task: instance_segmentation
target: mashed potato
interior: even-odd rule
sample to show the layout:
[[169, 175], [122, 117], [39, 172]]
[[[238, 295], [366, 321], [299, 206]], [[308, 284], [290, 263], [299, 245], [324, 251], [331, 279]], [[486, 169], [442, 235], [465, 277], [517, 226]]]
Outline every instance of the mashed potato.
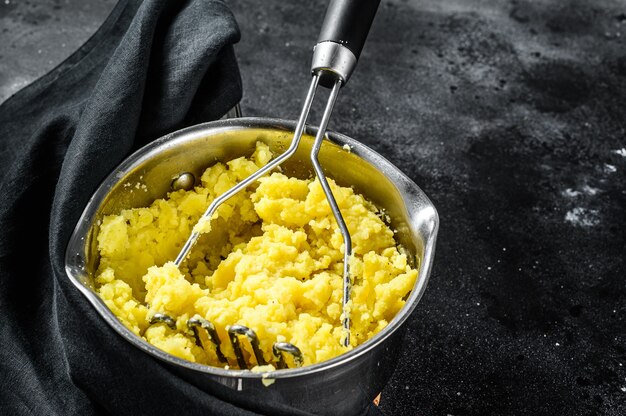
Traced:
[[[408, 264], [406, 256], [397, 248], [392, 230], [382, 221], [379, 210], [351, 189], [338, 186], [331, 180], [331, 187], [352, 236], [354, 254], [351, 262], [352, 288], [350, 305], [351, 331], [350, 346], [342, 347], [341, 303], [343, 280], [343, 240], [319, 182], [288, 177], [277, 172], [263, 178], [221, 206], [197, 244], [179, 270], [172, 262], [203, 212], [214, 199], [268, 162], [273, 156], [266, 144], [258, 143], [251, 159], [241, 158], [210, 166], [201, 177], [201, 185], [190, 191], [178, 190], [144, 208], [129, 209], [103, 218], [97, 240], [101, 258], [96, 279], [97, 292], [112, 311], [130, 330], [162, 350], [189, 361], [222, 367], [210, 342], [203, 348], [197, 345], [187, 325], [187, 319], [200, 316], [213, 323], [222, 341], [221, 350], [233, 366], [237, 362], [225, 328], [234, 324], [244, 325], [256, 331], [267, 363], [275, 363], [271, 347], [277, 340], [293, 343], [303, 352], [304, 366], [329, 359], [356, 347], [383, 329], [402, 307], [417, 278], [417, 271]], [[156, 313], [164, 313], [176, 319], [176, 330], [162, 323], [149, 325], [150, 318]]]

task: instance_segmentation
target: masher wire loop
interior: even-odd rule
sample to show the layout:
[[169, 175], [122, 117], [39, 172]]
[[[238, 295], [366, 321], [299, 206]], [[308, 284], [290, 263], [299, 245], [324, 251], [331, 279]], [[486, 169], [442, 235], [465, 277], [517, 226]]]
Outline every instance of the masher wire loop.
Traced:
[[310, 155], [311, 161], [324, 193], [341, 232], [344, 244], [343, 296], [342, 297], [342, 323], [344, 330], [344, 335], [342, 339], [342, 344], [347, 347], [350, 343], [350, 323], [348, 303], [350, 298], [350, 293], [351, 287], [349, 261], [352, 254], [352, 245], [350, 233], [344, 220], [322, 168], [319, 162], [318, 156], [334, 106], [342, 84], [342, 80], [337, 78], [330, 93]]
[[149, 322], [150, 324], [163, 323], [167, 325], [170, 329], [176, 329], [176, 322], [173, 318], [168, 315], [161, 313], [155, 313], [151, 318]]
[[232, 346], [240, 368], [244, 369], [248, 368], [246, 360], [245, 360], [239, 337], [241, 335], [245, 336], [248, 340], [252, 348], [258, 366], [267, 364], [260, 349], [258, 338], [255, 332], [243, 325], [231, 325], [227, 330]]
[[288, 368], [288, 367], [285, 361], [283, 353], [287, 353], [293, 356], [294, 364], [298, 367], [302, 366], [303, 362], [303, 357], [301, 352], [299, 348], [294, 345], [290, 343], [284, 342], [276, 342], [273, 346], [273, 353], [278, 361], [277, 368], [280, 369]]
[[214, 344], [217, 357], [220, 362], [224, 363], [228, 363], [227, 359], [223, 354], [220, 348], [221, 342], [214, 325], [207, 320], [199, 317], [195, 317], [188, 320], [187, 323], [188, 327], [193, 331], [196, 342], [196, 346], [197, 345], [202, 348], [205, 348], [201, 339], [199, 328], [201, 328], [205, 330], [207, 334], [210, 341]]

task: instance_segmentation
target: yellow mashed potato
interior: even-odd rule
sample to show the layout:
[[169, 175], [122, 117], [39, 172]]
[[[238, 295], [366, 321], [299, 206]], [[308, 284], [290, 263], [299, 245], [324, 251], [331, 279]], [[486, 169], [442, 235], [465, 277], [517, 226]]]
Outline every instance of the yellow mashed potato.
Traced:
[[[96, 279], [97, 292], [112, 311], [130, 330], [162, 350], [189, 361], [224, 367], [217, 359], [213, 345], [207, 342], [204, 349], [197, 345], [187, 325], [187, 319], [200, 316], [213, 323], [222, 341], [221, 350], [233, 366], [237, 364], [226, 330], [229, 325], [242, 324], [256, 331], [267, 363], [276, 363], [271, 347], [275, 341], [289, 341], [301, 349], [306, 365], [330, 359], [359, 345], [383, 329], [402, 307], [417, 278], [417, 271], [408, 264], [406, 256], [397, 247], [392, 230], [383, 222], [379, 209], [349, 188], [340, 187], [331, 181], [331, 186], [352, 237], [354, 255], [351, 261], [352, 288], [350, 306], [351, 331], [350, 346], [342, 347], [341, 303], [343, 283], [343, 239], [318, 181], [291, 178], [277, 172], [263, 178], [221, 206], [197, 244], [180, 270], [172, 263], [200, 216], [214, 199], [268, 162], [272, 155], [267, 145], [259, 142], [251, 159], [241, 158], [210, 166], [201, 177], [201, 185], [190, 191], [179, 190], [153, 202], [149, 207], [130, 209], [103, 218], [97, 240], [101, 258]], [[148, 324], [154, 313], [164, 313], [176, 319], [176, 331], [162, 323]]]

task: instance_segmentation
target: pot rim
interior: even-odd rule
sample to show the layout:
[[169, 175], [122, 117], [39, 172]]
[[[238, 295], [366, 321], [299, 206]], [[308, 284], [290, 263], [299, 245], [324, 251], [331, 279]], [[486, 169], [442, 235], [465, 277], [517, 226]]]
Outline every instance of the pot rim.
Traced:
[[[419, 268], [418, 280], [405, 304], [387, 326], [373, 337], [352, 350], [326, 361], [302, 367], [264, 372], [252, 372], [248, 370], [228, 369], [195, 363], [176, 357], [155, 347], [123, 325], [93, 290], [81, 282], [80, 275], [86, 275], [85, 264], [85, 240], [99, 207], [115, 184], [137, 165], [166, 149], [176, 146], [180, 143], [217, 133], [245, 129], [261, 128], [288, 131], [295, 131], [296, 121], [273, 118], [257, 117], [246, 117], [208, 122], [188, 127], [163, 136], [137, 150], [118, 165], [104, 180], [88, 202], [70, 238], [65, 255], [65, 265], [66, 273], [70, 280], [88, 300], [104, 320], [120, 335], [136, 347], [164, 362], [209, 375], [228, 378], [263, 379], [285, 379], [318, 373], [349, 363], [366, 354], [383, 342], [404, 323], [415, 309], [426, 288], [432, 267], [439, 222], [438, 214], [433, 204], [419, 187], [412, 180], [385, 158], [365, 145], [343, 134], [327, 130], [327, 139], [340, 146], [348, 144], [351, 152], [383, 172], [404, 197], [409, 189], [417, 195], [429, 211], [427, 221], [427, 237], [424, 242], [424, 256]], [[317, 128], [308, 125], [304, 134], [315, 135]]]

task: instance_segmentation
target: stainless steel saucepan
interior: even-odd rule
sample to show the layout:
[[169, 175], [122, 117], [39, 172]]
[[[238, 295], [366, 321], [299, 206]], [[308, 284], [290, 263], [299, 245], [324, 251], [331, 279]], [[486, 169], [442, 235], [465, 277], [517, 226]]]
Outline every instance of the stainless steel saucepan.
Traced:
[[[360, 413], [382, 389], [394, 370], [405, 330], [405, 323], [415, 309], [425, 290], [431, 270], [439, 221], [436, 209], [421, 189], [416, 184], [382, 156], [357, 141], [339, 133], [329, 132], [319, 154], [320, 162], [328, 175], [344, 186], [350, 186], [388, 213], [398, 242], [406, 249], [419, 272], [418, 279], [403, 308], [387, 327], [371, 339], [349, 352], [328, 361], [300, 368], [275, 371], [265, 376], [275, 382], [267, 387], [263, 382], [263, 375], [243, 370], [229, 370], [192, 363], [167, 354], [138, 337], [123, 325], [96, 294], [93, 281], [99, 260], [96, 244], [99, 223], [103, 216], [128, 208], [147, 206], [154, 200], [165, 196], [174, 178], [184, 172], [192, 172], [197, 178], [205, 168], [216, 162], [251, 155], [258, 140], [265, 141], [275, 153], [289, 147], [296, 122], [263, 118], [243, 118], [212, 122], [191, 127], [165, 136], [137, 151], [114, 170], [96, 191], [83, 212], [67, 248], [66, 257], [66, 275], [111, 327], [129, 342], [149, 354], [167, 363], [174, 372], [209, 393], [225, 397], [225, 390], [235, 390], [239, 405], [262, 402], [287, 405], [321, 415], [355, 415]], [[313, 175], [308, 156], [317, 130], [308, 127], [296, 154], [282, 166], [284, 173], [307, 179]], [[129, 192], [127, 184], [147, 186], [147, 191]]]

